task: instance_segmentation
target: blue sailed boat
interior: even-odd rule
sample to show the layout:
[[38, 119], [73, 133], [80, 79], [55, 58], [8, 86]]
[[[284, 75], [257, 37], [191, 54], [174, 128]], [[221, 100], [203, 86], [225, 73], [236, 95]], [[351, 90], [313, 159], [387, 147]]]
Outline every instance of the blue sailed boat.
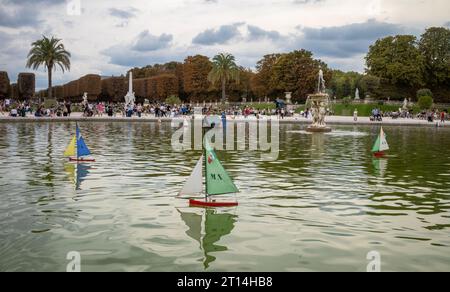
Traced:
[[66, 149], [64, 153], [64, 157], [69, 157], [69, 161], [76, 162], [95, 162], [95, 159], [84, 158], [84, 157], [92, 155], [84, 140], [80, 132], [80, 130], [77, 123], [76, 128], [76, 133], [75, 135]]

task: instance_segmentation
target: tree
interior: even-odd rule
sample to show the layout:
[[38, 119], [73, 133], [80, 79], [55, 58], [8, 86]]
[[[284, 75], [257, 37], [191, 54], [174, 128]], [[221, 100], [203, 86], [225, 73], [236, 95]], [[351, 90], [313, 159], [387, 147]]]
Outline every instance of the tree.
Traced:
[[235, 57], [233, 55], [224, 53], [220, 53], [213, 58], [213, 67], [208, 75], [208, 79], [212, 84], [216, 84], [217, 82], [221, 82], [222, 98], [222, 102], [226, 102], [226, 86], [227, 82], [234, 80], [234, 81], [239, 82], [239, 76], [240, 70], [235, 61]]
[[250, 69], [240, 67], [239, 70], [240, 71], [239, 76], [239, 83], [234, 82], [230, 84], [228, 88], [229, 92], [229, 96], [232, 101], [239, 101], [243, 98], [247, 99], [254, 97], [254, 91], [253, 93], [252, 83], [256, 74]]
[[442, 27], [433, 27], [427, 29], [425, 33], [421, 37], [419, 44], [419, 49], [424, 59], [425, 64], [426, 80], [428, 85], [434, 86], [450, 83], [450, 29]]
[[279, 58], [283, 55], [279, 54], [270, 54], [265, 56], [256, 64], [257, 74], [253, 78], [251, 82], [252, 86], [252, 91], [260, 97], [264, 97], [269, 96], [273, 94], [275, 90], [271, 84], [274, 66]]
[[370, 75], [366, 75], [362, 77], [360, 81], [360, 85], [361, 89], [365, 96], [366, 95], [372, 95], [370, 96], [376, 95], [376, 93], [380, 86], [380, 78]]
[[192, 101], [197, 97], [207, 95], [210, 87], [210, 84], [207, 79], [209, 73], [212, 69], [212, 64], [208, 57], [199, 55], [191, 56], [185, 59], [185, 62], [183, 66], [183, 77], [184, 91], [190, 96]]
[[360, 81], [362, 77], [361, 73], [355, 72], [345, 72], [338, 70], [332, 70], [332, 78], [329, 87], [336, 98], [341, 99], [348, 96], [354, 98], [355, 94], [356, 88], [360, 88]]
[[328, 85], [333, 73], [328, 68], [326, 64], [319, 60], [313, 59], [311, 51], [301, 50], [281, 55], [274, 64], [271, 79], [270, 86], [280, 92], [293, 92], [293, 100], [305, 100], [308, 94], [311, 94], [317, 91], [318, 75], [320, 68], [324, 71], [324, 78]]
[[421, 96], [418, 100], [418, 106], [422, 109], [426, 110], [431, 108], [434, 102], [432, 97], [430, 96]]
[[425, 96], [433, 97], [433, 93], [432, 92], [430, 89], [421, 89], [417, 91], [417, 99], [420, 99], [420, 97]]
[[170, 95], [172, 96], [167, 97], [165, 101], [166, 104], [173, 105], [180, 105], [181, 103], [181, 101], [178, 96], [174, 95]]
[[376, 41], [374, 45], [370, 46], [369, 51], [366, 57], [367, 73], [382, 78], [389, 80], [393, 85], [406, 85], [416, 87], [423, 85], [424, 60], [419, 50], [416, 37], [411, 35], [399, 35], [395, 36], [390, 36]]
[[71, 55], [65, 48], [60, 39], [53, 37], [50, 39], [43, 35], [43, 39], [34, 42], [30, 51], [27, 58], [28, 58], [26, 66], [29, 68], [33, 68], [33, 70], [37, 70], [42, 64], [46, 67], [48, 75], [48, 96], [50, 100], [52, 97], [52, 71], [59, 66], [63, 72], [63, 74], [65, 70], [70, 70], [70, 59]]

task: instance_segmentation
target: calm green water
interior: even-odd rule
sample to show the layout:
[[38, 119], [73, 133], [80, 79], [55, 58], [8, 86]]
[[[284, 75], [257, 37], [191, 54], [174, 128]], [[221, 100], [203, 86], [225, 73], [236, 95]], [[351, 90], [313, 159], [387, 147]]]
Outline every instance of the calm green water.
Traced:
[[78, 168], [64, 161], [62, 154], [74, 131], [74, 124], [0, 124], [0, 271], [66, 271], [66, 254], [71, 251], [81, 252], [81, 271], [365, 271], [368, 263], [366, 256], [371, 250], [381, 253], [382, 271], [450, 271], [450, 128], [385, 127], [392, 148], [386, 159], [374, 160], [369, 152], [379, 129], [375, 127], [334, 127], [334, 133], [323, 135], [307, 135], [301, 125], [281, 125], [279, 160], [272, 162], [260, 161], [260, 153], [247, 151], [218, 152], [219, 157], [241, 191], [239, 198], [240, 206], [232, 209], [210, 210], [188, 208], [185, 200], [177, 199], [176, 195], [201, 154], [194, 151], [181, 154], [171, 150], [171, 137], [174, 131], [169, 124], [143, 123], [81, 123], [84, 138], [98, 160], [95, 164]]

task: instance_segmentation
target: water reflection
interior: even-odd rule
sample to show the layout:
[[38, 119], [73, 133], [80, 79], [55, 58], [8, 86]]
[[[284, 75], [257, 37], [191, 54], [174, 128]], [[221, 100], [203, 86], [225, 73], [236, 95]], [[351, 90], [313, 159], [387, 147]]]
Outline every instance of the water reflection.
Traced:
[[375, 172], [376, 175], [383, 178], [385, 175], [387, 170], [388, 164], [388, 159], [384, 158], [374, 158], [372, 161], [372, 162]]
[[[367, 251], [382, 248], [385, 271], [448, 270], [450, 261], [448, 254], [449, 239], [450, 173], [450, 142], [450, 128], [386, 127], [391, 150], [386, 158], [374, 159], [370, 151], [380, 127], [336, 127], [334, 132], [324, 135], [307, 134], [301, 125], [280, 125], [280, 155], [277, 161], [262, 161], [259, 152], [245, 150], [219, 151], [218, 155], [242, 192], [239, 199], [241, 205], [229, 214], [224, 210], [183, 209], [179, 216], [174, 209], [176, 195], [201, 154], [198, 150], [177, 152], [171, 148], [171, 138], [175, 131], [169, 123], [100, 123], [82, 122], [80, 126], [87, 142], [98, 160], [95, 164], [68, 164], [62, 155], [67, 144], [67, 136], [75, 127], [74, 123], [0, 124], [0, 261], [0, 271], [53, 270], [65, 269], [67, 249], [86, 251], [85, 269], [92, 271], [142, 270], [161, 271], [181, 271], [216, 270], [227, 271], [358, 270], [365, 269]], [[195, 136], [189, 127], [182, 132], [188, 137]], [[135, 226], [143, 223], [145, 230]]]
[[[184, 212], [178, 209], [177, 209], [181, 216], [181, 218], [188, 227], [189, 228], [186, 232], [187, 235], [198, 242], [200, 248], [204, 253], [203, 265], [205, 270], [209, 268], [211, 263], [212, 263], [217, 259], [210, 253], [227, 251], [228, 247], [221, 245], [216, 245], [216, 243], [220, 241], [222, 237], [231, 233], [234, 228], [237, 217], [238, 216], [226, 213], [218, 213], [218, 211], [214, 209], [208, 209], [202, 210], [201, 214], [190, 212]], [[204, 229], [202, 233], [202, 224]], [[203, 218], [205, 219], [203, 224]]]
[[86, 164], [80, 163], [65, 163], [64, 165], [64, 169], [68, 176], [71, 182], [74, 184], [75, 190], [81, 190], [81, 186], [82, 182], [86, 180], [86, 179], [89, 174], [90, 169], [91, 171], [91, 166]]

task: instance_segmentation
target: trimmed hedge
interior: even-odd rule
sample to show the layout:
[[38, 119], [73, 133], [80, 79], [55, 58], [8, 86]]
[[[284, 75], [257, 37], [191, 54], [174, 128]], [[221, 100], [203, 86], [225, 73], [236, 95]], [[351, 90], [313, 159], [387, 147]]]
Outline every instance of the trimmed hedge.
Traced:
[[101, 99], [116, 102], [120, 102], [124, 101], [124, 98], [128, 91], [128, 85], [127, 78], [123, 77], [110, 77], [112, 78], [103, 79], [101, 82], [101, 86], [102, 90], [101, 95]]
[[16, 83], [12, 84], [11, 85], [11, 92], [10, 97], [13, 99], [19, 99], [19, 95], [18, 84]]
[[178, 91], [179, 87], [177, 78], [175, 75], [169, 74], [166, 74], [155, 77], [153, 77], [156, 81], [156, 96], [158, 100], [159, 101], [163, 101], [169, 97], [172, 96], [178, 96], [179, 92]]
[[20, 73], [18, 76], [18, 91], [19, 99], [29, 99], [33, 97], [35, 93], [35, 74], [33, 73]]
[[80, 78], [78, 81], [78, 93], [75, 95], [82, 97], [86, 92], [87, 94], [89, 102], [90, 101], [96, 101], [101, 93], [102, 92], [101, 77], [98, 75], [93, 74], [89, 74]]
[[10, 81], [7, 72], [4, 71], [0, 71], [0, 98], [4, 98], [3, 99], [9, 96], [10, 92]]

